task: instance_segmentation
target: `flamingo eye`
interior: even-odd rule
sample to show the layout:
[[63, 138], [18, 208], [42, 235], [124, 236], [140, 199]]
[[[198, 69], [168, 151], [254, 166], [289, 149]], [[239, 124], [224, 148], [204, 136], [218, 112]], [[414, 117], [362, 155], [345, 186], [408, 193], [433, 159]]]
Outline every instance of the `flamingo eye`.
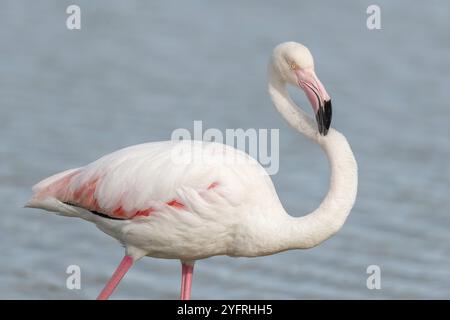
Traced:
[[299, 68], [297, 64], [295, 62], [291, 62], [289, 63], [290, 69], [295, 70]]

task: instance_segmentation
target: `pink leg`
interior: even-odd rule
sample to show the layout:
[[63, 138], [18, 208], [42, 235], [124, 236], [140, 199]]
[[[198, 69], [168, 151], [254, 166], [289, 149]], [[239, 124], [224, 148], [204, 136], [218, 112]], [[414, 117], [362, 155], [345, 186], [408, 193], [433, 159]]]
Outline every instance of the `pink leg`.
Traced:
[[183, 300], [184, 300], [184, 294], [186, 281], [185, 272], [185, 266], [186, 265], [182, 264], [182, 271], [181, 288], [180, 299]]
[[193, 271], [194, 266], [189, 264], [182, 263], [182, 274], [181, 291], [181, 295], [180, 299], [183, 300], [190, 300], [191, 294], [192, 281]]
[[127, 255], [125, 255], [121, 262], [112, 276], [102, 291], [97, 298], [97, 300], [105, 300], [109, 298], [109, 297], [117, 286], [126, 273], [133, 264], [134, 262], [132, 257]]

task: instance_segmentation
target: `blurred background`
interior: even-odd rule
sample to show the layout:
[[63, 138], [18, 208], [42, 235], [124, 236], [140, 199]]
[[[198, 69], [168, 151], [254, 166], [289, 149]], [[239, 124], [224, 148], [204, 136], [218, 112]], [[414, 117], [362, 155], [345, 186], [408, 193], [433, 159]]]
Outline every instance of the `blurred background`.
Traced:
[[[124, 1], [27, 1], [7, 0], [0, 3], [0, 186], [0, 299], [94, 299], [122, 258], [123, 250], [116, 241], [83, 220], [65, 218], [22, 207], [31, 195], [31, 186], [43, 178], [65, 169], [84, 165], [107, 153], [132, 144], [168, 139], [175, 128], [193, 129], [193, 120], [202, 120], [204, 128], [280, 128], [280, 171], [272, 177], [285, 208], [293, 215], [300, 216], [316, 208], [328, 189], [329, 170], [326, 159], [320, 148], [289, 128], [274, 109], [266, 91], [266, 66], [273, 47], [283, 41], [293, 40], [307, 45], [315, 57], [317, 73], [333, 99], [333, 126], [346, 135], [359, 163], [360, 176], [357, 202], [343, 229], [334, 237], [313, 250], [288, 252], [255, 259], [216, 257], [197, 263], [193, 291], [194, 299], [226, 299], [439, 298], [450, 298], [450, 172], [448, 162], [450, 155], [450, 35], [450, 2], [438, 1], [412, 4], [406, 1], [280, 1], [269, 3], [258, 1], [166, 1], [162, 2]], [[175, 299], [179, 297], [180, 262], [147, 258], [140, 261], [128, 274], [112, 298], [118, 299]], [[73, 264], [81, 266], [82, 290], [66, 290], [66, 267]], [[371, 3], [381, 6], [381, 30], [368, 30], [366, 9]], [[66, 8], [75, 3], [81, 7], [81, 30], [68, 30]], [[381, 269], [381, 290], [367, 290], [368, 265], [378, 265]], [[294, 93], [295, 100], [309, 109], [304, 95]]]

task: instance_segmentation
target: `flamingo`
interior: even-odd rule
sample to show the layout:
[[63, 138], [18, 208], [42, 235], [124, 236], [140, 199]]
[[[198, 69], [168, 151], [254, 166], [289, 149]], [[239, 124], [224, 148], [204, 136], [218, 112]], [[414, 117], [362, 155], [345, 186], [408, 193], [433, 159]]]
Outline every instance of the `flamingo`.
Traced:
[[[252, 257], [269, 255], [292, 249], [307, 249], [317, 246], [340, 230], [355, 202], [357, 190], [357, 164], [347, 140], [342, 134], [330, 127], [331, 119], [331, 99], [315, 72], [313, 58], [308, 48], [297, 42], [286, 42], [276, 46], [270, 59], [268, 90], [275, 107], [292, 128], [317, 143], [325, 151], [331, 170], [329, 191], [317, 209], [306, 215], [294, 218], [284, 210], [271, 180], [262, 166], [244, 152], [219, 143], [186, 140], [153, 142], [128, 147], [109, 154], [83, 167], [68, 170], [44, 179], [33, 187], [33, 194], [26, 207], [39, 208], [65, 216], [81, 218], [93, 223], [102, 231], [119, 241], [125, 247], [125, 255], [97, 299], [108, 299], [131, 266], [144, 256], [180, 260], [182, 265], [181, 288], [181, 300], [190, 299], [194, 266], [195, 261], [218, 255], [227, 255], [233, 257]], [[293, 102], [286, 88], [288, 83], [304, 91], [313, 109], [317, 123]]]

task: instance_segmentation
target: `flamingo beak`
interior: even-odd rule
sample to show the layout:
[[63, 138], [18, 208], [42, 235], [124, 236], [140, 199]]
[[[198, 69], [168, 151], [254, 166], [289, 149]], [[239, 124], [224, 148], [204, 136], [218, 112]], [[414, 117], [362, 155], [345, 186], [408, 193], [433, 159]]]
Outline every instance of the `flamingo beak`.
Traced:
[[332, 108], [331, 99], [324, 87], [316, 75], [313, 68], [306, 68], [300, 69], [299, 67], [295, 72], [299, 86], [305, 93], [314, 111], [318, 127], [319, 133], [324, 136], [327, 135], [331, 123], [332, 113]]

